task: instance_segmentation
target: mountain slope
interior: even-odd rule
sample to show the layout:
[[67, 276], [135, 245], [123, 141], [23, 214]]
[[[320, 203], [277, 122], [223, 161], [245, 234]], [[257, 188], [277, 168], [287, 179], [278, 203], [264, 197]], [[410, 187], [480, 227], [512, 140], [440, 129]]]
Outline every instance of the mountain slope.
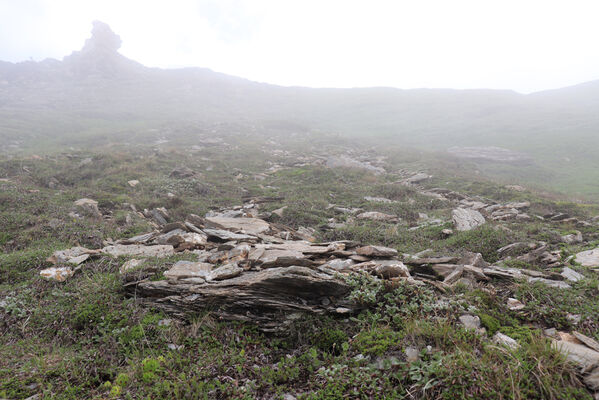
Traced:
[[[314, 129], [331, 131], [348, 136], [370, 137], [443, 152], [451, 146], [499, 146], [528, 153], [541, 169], [547, 170], [555, 187], [588, 194], [592, 192], [596, 175], [588, 172], [598, 168], [594, 150], [599, 147], [598, 128], [599, 82], [592, 82], [558, 90], [522, 95], [511, 91], [430, 89], [404, 90], [390, 88], [318, 89], [279, 86], [253, 82], [202, 68], [193, 68], [166, 70], [146, 67], [119, 54], [120, 38], [106, 25], [96, 21], [92, 35], [81, 50], [61, 60], [47, 60], [40, 62], [0, 63], [0, 134], [6, 143], [15, 140], [38, 143], [63, 144], [99, 135], [122, 135], [122, 131], [142, 132], [146, 129], [185, 123], [235, 122], [259, 127], [268, 121], [285, 121]], [[510, 166], [498, 170], [510, 177]], [[571, 164], [564, 169], [563, 162]]]

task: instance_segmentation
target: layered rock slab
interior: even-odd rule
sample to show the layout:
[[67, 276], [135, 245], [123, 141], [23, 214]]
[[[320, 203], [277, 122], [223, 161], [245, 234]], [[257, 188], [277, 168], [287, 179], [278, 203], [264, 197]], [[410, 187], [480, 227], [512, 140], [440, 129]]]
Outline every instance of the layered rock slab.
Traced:
[[325, 314], [344, 314], [357, 306], [345, 299], [351, 289], [343, 280], [305, 267], [293, 266], [271, 268], [260, 271], [247, 271], [240, 275], [229, 279], [202, 284], [191, 284], [184, 281], [152, 281], [142, 282], [128, 288], [137, 296], [168, 312], [182, 316], [187, 313], [207, 311], [215, 312], [221, 319], [228, 320], [254, 322], [261, 331], [271, 332], [284, 331], [289, 323], [302, 313]]

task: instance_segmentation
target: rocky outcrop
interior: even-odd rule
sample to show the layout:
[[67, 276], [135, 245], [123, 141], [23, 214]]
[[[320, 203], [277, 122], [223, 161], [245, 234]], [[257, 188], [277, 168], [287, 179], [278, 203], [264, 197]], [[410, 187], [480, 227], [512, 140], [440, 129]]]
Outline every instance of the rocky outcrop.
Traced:
[[261, 330], [271, 332], [283, 331], [301, 313], [322, 314], [345, 314], [356, 307], [345, 299], [350, 290], [343, 280], [307, 267], [292, 266], [271, 268], [259, 271], [248, 271], [238, 276], [202, 284], [190, 280], [143, 282], [136, 285], [133, 290], [136, 295], [157, 306], [177, 315], [208, 310], [214, 312], [222, 319], [252, 322], [258, 325]]

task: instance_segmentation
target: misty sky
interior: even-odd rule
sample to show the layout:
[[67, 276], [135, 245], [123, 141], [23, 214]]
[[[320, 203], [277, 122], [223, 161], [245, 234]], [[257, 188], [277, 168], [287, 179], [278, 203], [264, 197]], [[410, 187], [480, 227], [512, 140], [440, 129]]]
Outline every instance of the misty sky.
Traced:
[[176, 0], [164, 1], [142, 0], [0, 0], [0, 60], [13, 61], [62, 57], [81, 47], [91, 31], [91, 22], [96, 19], [107, 22], [123, 41], [121, 53], [146, 65], [164, 67], [200, 66], [254, 80], [284, 85], [327, 87], [388, 86], [403, 88], [435, 87], [511, 89], [528, 92], [565, 86], [599, 78], [599, 52], [596, 47], [599, 36], [599, 1], [561, 0], [414, 0], [408, 1], [296, 0]]

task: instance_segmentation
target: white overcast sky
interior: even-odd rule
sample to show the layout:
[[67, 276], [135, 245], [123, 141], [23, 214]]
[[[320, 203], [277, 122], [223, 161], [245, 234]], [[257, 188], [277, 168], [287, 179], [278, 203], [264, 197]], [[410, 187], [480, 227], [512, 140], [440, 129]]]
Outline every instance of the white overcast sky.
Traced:
[[599, 78], [599, 0], [563, 0], [393, 0], [173, 0], [165, 1], [143, 0], [0, 0], [0, 61], [40, 60], [49, 57], [60, 59], [81, 47], [90, 33], [92, 20], [106, 21], [123, 40], [121, 53], [148, 66], [168, 67], [199, 66], [259, 81], [277, 84], [319, 87], [344, 87], [389, 86], [401, 88], [439, 87], [512, 89], [527, 92], [566, 86]]

